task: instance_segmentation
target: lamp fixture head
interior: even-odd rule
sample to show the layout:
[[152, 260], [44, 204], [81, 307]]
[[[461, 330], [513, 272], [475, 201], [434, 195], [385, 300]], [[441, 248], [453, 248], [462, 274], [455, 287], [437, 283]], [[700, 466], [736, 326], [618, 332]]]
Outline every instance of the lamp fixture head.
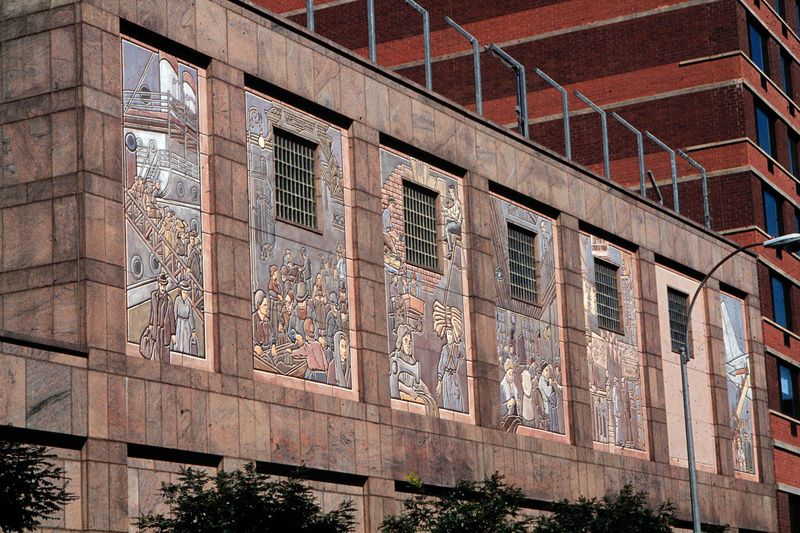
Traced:
[[767, 240], [763, 244], [764, 247], [779, 250], [783, 250], [792, 253], [800, 251], [800, 233], [792, 233]]

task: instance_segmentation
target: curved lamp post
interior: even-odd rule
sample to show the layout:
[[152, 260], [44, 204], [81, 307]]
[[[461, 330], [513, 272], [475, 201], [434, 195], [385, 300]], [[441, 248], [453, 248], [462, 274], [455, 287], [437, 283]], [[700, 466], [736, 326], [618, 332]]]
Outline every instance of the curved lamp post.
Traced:
[[687, 311], [687, 323], [685, 341], [680, 353], [686, 439], [687, 449], [693, 529], [694, 533], [700, 533], [700, 515], [697, 488], [697, 479], [690, 406], [687, 364], [690, 358], [689, 349], [690, 341], [692, 309], [703, 287], [710, 278], [728, 259], [745, 250], [759, 246], [779, 250], [785, 250], [792, 252], [800, 250], [800, 233], [793, 233], [764, 241], [740, 246], [720, 260], [702, 280], [696, 289], [690, 301]]

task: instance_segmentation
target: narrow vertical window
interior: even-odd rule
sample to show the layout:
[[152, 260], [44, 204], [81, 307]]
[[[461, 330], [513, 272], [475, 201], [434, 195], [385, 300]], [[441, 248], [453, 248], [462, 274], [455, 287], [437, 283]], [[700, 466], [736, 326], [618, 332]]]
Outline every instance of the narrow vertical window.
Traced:
[[436, 194], [421, 187], [405, 182], [403, 186], [403, 203], [406, 255], [406, 260], [411, 264], [433, 271], [438, 269], [436, 218]]
[[774, 126], [775, 119], [772, 115], [763, 105], [756, 103], [755, 105], [757, 145], [769, 155], [774, 158], [775, 157]]
[[668, 287], [668, 306], [671, 342], [672, 352], [681, 353], [682, 349], [686, 349], [686, 340], [688, 321], [688, 315], [687, 311], [688, 303], [688, 296], [684, 293]]
[[791, 174], [796, 177], [800, 176], [800, 167], [798, 167], [798, 137], [794, 134], [790, 132], [788, 137], [789, 163], [789, 169]]
[[775, 192], [765, 187], [763, 189], [764, 219], [764, 226], [767, 233], [773, 237], [777, 237], [783, 234], [782, 213], [781, 203]]
[[754, 64], [765, 74], [769, 76], [769, 66], [767, 48], [767, 37], [760, 26], [752, 20], [748, 20], [749, 51], [749, 55]]
[[598, 324], [601, 328], [617, 332], [622, 330], [621, 323], [618, 284], [618, 267], [607, 262], [595, 259], [595, 282], [597, 297], [597, 308]]
[[786, 7], [785, 0], [775, 0], [775, 9], [777, 13], [781, 18], [785, 20], [786, 18]]
[[535, 233], [512, 224], [508, 224], [508, 250], [511, 294], [513, 298], [535, 304], [537, 295], [536, 290], [535, 238]]
[[771, 282], [773, 317], [775, 323], [787, 329], [791, 329], [791, 316], [790, 303], [787, 284], [781, 277], [771, 274], [770, 276]]
[[277, 218], [284, 221], [311, 229], [317, 229], [317, 196], [315, 174], [315, 159], [316, 145], [311, 142], [275, 129], [274, 135], [275, 141], [275, 167], [276, 211]]
[[790, 531], [794, 533], [795, 532], [800, 531], [800, 496], [793, 494], [788, 494], [789, 508], [789, 521]]
[[794, 417], [800, 416], [798, 407], [800, 404], [800, 398], [798, 398], [796, 386], [797, 384], [798, 372], [797, 368], [791, 366], [783, 363], [778, 363], [780, 394], [780, 408], [782, 413]]
[[795, 3], [795, 17], [796, 25], [795, 29], [796, 33], [800, 33], [800, 0], [796, 0]]
[[791, 73], [792, 57], [785, 51], [781, 49], [780, 57], [781, 87], [784, 93], [791, 98], [793, 97], [792, 77]]

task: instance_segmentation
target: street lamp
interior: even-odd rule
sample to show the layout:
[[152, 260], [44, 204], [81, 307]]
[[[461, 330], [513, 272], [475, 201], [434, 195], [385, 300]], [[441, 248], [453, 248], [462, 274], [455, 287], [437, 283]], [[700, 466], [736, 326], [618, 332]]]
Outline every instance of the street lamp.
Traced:
[[690, 357], [689, 350], [692, 309], [703, 287], [710, 278], [728, 259], [745, 250], [759, 246], [779, 250], [785, 250], [789, 252], [795, 252], [800, 250], [800, 233], [793, 233], [764, 241], [740, 246], [722, 259], [712, 269], [702, 280], [694, 292], [687, 311], [687, 323], [685, 341], [680, 351], [681, 371], [688, 464], [690, 483], [690, 493], [693, 528], [694, 533], [700, 533], [700, 515], [697, 488], [697, 479], [689, 396], [689, 389], [687, 365]]

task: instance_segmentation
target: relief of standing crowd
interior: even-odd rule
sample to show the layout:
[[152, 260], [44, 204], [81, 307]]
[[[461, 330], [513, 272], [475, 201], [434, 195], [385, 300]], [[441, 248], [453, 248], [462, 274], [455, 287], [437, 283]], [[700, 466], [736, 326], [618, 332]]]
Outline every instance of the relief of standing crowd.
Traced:
[[352, 388], [350, 343], [346, 333], [349, 329], [348, 301], [344, 244], [339, 241], [336, 256], [319, 253], [316, 262], [319, 268], [312, 268], [313, 261], [305, 247], [294, 250], [286, 248], [280, 265], [269, 265], [269, 279], [266, 290], [258, 289], [254, 294], [255, 311], [252, 316], [254, 351], [257, 369], [267, 370], [308, 380], [348, 388]]

